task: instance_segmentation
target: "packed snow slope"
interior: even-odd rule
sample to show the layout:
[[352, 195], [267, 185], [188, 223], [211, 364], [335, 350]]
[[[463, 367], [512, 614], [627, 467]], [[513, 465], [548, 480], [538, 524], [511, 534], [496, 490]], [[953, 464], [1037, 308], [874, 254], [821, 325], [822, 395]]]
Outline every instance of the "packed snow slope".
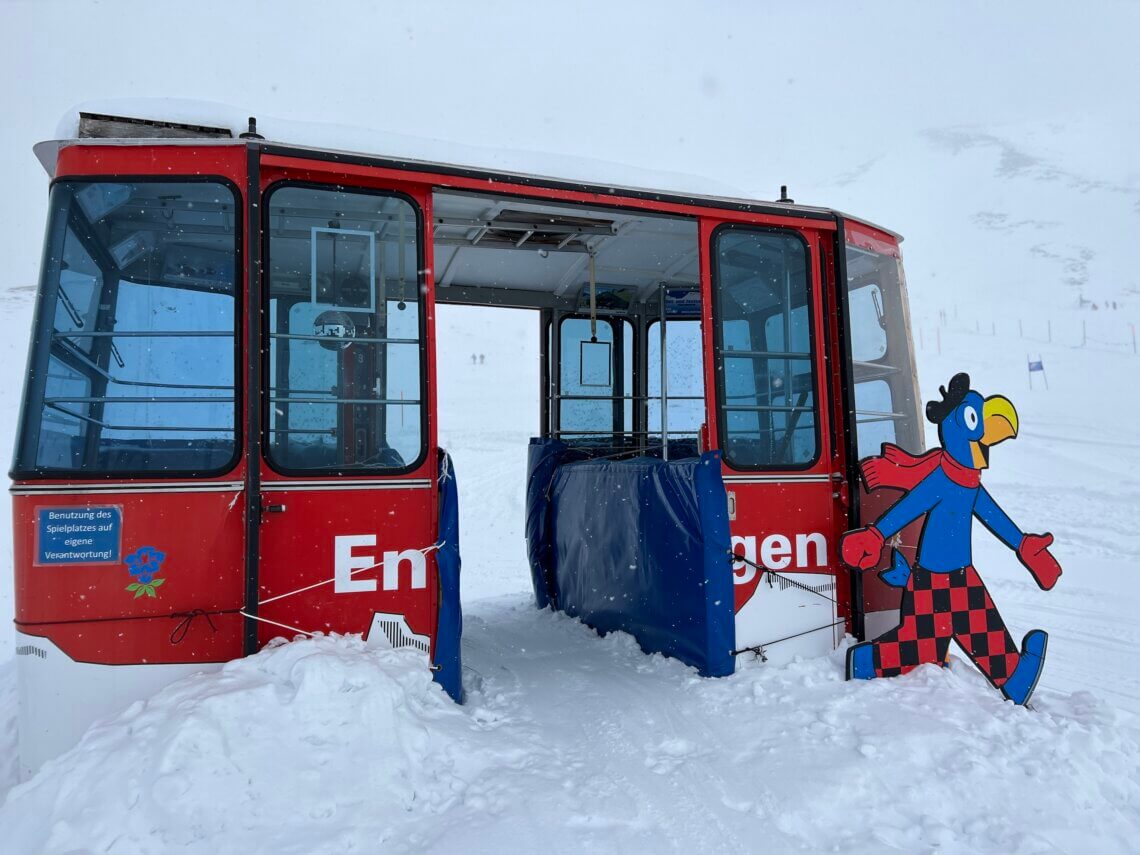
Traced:
[[[844, 683], [841, 654], [776, 669], [749, 660], [733, 678], [705, 681], [674, 661], [644, 656], [626, 635], [601, 639], [577, 622], [532, 608], [521, 532], [526, 443], [538, 420], [537, 321], [528, 313], [446, 308], [441, 312], [441, 442], [454, 453], [461, 500], [467, 706], [450, 705], [410, 654], [370, 651], [354, 638], [298, 641], [181, 683], [93, 728], [80, 745], [7, 794], [0, 816], [4, 852], [693, 852], [1133, 852], [1140, 833], [1140, 413], [1130, 327], [1140, 321], [1140, 169], [1136, 3], [720, 4], [715, 13], [683, 3], [337, 4], [337, 14], [314, 14], [310, 3], [201, 3], [174, 11], [164, 4], [0, 1], [0, 158], [6, 165], [0, 208], [0, 447], [11, 448], [46, 200], [46, 180], [29, 151], [73, 104], [109, 97], [172, 97], [226, 102], [282, 139], [448, 159], [628, 184], [657, 181], [672, 189], [771, 197], [782, 182], [799, 201], [844, 208], [902, 231], [923, 396], [966, 369], [981, 392], [1007, 394], [1021, 413], [1021, 436], [994, 449], [986, 486], [1027, 531], [1053, 530], [1064, 575], [1053, 592], [1040, 592], [1013, 556], [979, 529], [974, 557], [1014, 634], [1039, 626], [1050, 632], [1049, 658], [1031, 711], [1004, 704], [965, 660], [891, 681]], [[0, 632], [0, 789], [14, 785], [16, 694], [10, 628]], [[10, 527], [0, 525], [0, 614], [11, 615]], [[1029, 387], [1025, 360], [1041, 356], [1050, 387]]]
[[140, 853], [549, 852], [1128, 852], [1137, 833], [1137, 730], [1093, 694], [1045, 691], [1034, 712], [1002, 702], [972, 667], [957, 662], [947, 671], [928, 666], [907, 679], [851, 686], [841, 679], [841, 654], [771, 670], [752, 662], [731, 679], [704, 680], [672, 660], [644, 656], [627, 635], [600, 639], [582, 625], [513, 601], [476, 608], [468, 621], [469, 701], [463, 708], [450, 703], [411, 654], [370, 652], [356, 639], [298, 641], [228, 665], [223, 674], [187, 679], [88, 733], [79, 747], [12, 792], [0, 816], [7, 851]]

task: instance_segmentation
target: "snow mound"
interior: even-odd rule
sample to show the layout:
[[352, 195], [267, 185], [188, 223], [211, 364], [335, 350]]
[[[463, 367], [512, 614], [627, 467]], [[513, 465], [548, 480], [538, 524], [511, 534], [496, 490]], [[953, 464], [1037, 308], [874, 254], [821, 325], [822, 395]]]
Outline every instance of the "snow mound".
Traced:
[[463, 793], [463, 774], [472, 772], [472, 757], [460, 749], [457, 731], [469, 731], [474, 722], [433, 683], [422, 656], [411, 651], [371, 650], [357, 637], [321, 637], [273, 647], [251, 658], [231, 662], [219, 673], [198, 675], [175, 684], [145, 703], [136, 703], [116, 719], [93, 728], [73, 751], [47, 764], [36, 778], [11, 792], [0, 820], [0, 833], [9, 852], [166, 851], [182, 847], [200, 851], [349, 851], [358, 824], [372, 844], [382, 841], [395, 820], [443, 811]]
[[628, 634], [599, 637], [580, 623], [511, 597], [491, 601], [470, 624], [469, 704], [457, 707], [437, 688], [418, 653], [370, 650], [356, 637], [315, 638], [273, 647], [212, 674], [189, 678], [89, 731], [81, 744], [11, 791], [0, 813], [0, 838], [12, 853], [160, 853], [531, 852], [756, 851], [761, 839], [768, 852], [1126, 852], [1140, 833], [1140, 732], [1135, 717], [1084, 693], [1065, 694], [1039, 689], [1032, 711], [1005, 702], [970, 664], [956, 660], [948, 670], [929, 665], [902, 679], [844, 683], [843, 652], [777, 669], [749, 661], [732, 677], [712, 681], [661, 655], [646, 656]]

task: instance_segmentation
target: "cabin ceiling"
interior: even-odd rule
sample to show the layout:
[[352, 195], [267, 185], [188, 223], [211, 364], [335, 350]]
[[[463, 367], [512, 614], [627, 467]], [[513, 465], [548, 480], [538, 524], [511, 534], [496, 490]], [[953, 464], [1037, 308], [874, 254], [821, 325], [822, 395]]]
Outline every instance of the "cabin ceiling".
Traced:
[[433, 199], [436, 297], [439, 302], [550, 306], [574, 303], [589, 280], [589, 255], [594, 253], [596, 285], [635, 290], [640, 301], [655, 299], [660, 285], [698, 285], [698, 236], [696, 220], [565, 205], [535, 203], [511, 197], [440, 191]]

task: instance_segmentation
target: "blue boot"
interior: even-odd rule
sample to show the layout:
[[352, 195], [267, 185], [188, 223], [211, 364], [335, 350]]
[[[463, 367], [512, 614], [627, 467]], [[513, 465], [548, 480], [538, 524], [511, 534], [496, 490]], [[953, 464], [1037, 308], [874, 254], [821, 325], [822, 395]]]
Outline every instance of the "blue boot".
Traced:
[[1035, 689], [1042, 670], [1047, 648], [1048, 636], [1043, 630], [1035, 629], [1027, 633], [1024, 638], [1019, 662], [1013, 673], [1001, 687], [1003, 694], [1016, 704], [1023, 705], [1028, 702]]
[[876, 675], [874, 666], [872, 642], [863, 642], [850, 647], [847, 652], [846, 663], [846, 679], [874, 679]]

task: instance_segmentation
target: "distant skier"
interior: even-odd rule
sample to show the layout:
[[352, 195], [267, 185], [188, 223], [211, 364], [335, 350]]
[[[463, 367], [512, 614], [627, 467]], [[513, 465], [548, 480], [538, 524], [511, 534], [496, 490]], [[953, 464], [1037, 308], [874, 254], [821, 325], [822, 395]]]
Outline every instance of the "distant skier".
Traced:
[[994, 686], [1016, 703], [1025, 704], [1034, 691], [1043, 666], [1048, 636], [1042, 629], [1028, 632], [1019, 653], [985, 586], [972, 564], [971, 541], [972, 516], [977, 516], [990, 531], [1014, 551], [1044, 591], [1052, 588], [1063, 571], [1049, 551], [1053, 535], [1023, 534], [980, 484], [981, 470], [988, 467], [989, 447], [1018, 434], [1018, 416], [1011, 402], [1000, 395], [984, 398], [970, 387], [969, 375], [959, 372], [941, 392], [943, 400], [926, 403], [926, 417], [937, 424], [942, 448], [917, 457], [893, 445], [883, 444], [881, 455], [862, 461], [863, 479], [869, 491], [887, 486], [909, 491], [870, 526], [846, 533], [841, 542], [841, 556], [846, 564], [865, 571], [878, 565], [885, 542], [918, 517], [926, 513], [913, 569], [897, 551], [891, 567], [880, 575], [889, 584], [904, 588], [899, 625], [873, 640], [852, 646], [847, 655], [847, 679], [867, 679], [904, 674], [920, 664], [944, 662], [953, 638]]

